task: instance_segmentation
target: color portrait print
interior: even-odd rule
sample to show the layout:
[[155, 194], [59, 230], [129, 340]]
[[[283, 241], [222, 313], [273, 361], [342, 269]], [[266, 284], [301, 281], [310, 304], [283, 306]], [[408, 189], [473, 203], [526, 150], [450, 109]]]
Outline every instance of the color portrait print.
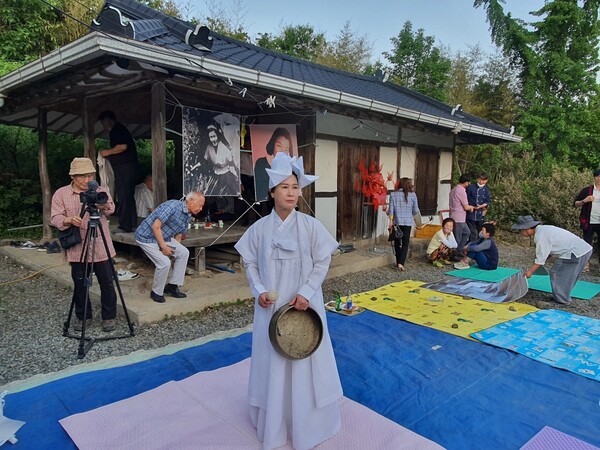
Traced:
[[252, 156], [254, 171], [255, 192], [257, 201], [263, 201], [268, 199], [269, 185], [268, 175], [266, 169], [271, 167], [271, 162], [277, 152], [285, 152], [292, 156], [298, 156], [296, 128], [295, 124], [288, 124], [286, 125], [250, 125], [250, 130], [252, 146]]
[[182, 107], [183, 151], [183, 192], [199, 191], [208, 196], [240, 196], [240, 118], [236, 115], [187, 107]]

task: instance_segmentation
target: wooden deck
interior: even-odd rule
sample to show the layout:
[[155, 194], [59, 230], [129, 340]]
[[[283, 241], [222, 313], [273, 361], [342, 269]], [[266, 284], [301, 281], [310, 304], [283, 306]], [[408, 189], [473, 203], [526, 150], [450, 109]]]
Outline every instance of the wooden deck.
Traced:
[[[233, 225], [225, 223], [223, 228], [215, 227], [210, 228], [188, 229], [182, 242], [185, 247], [192, 249], [192, 253], [194, 264], [194, 269], [198, 271], [204, 271], [206, 267], [205, 254], [205, 249], [210, 246], [237, 242], [248, 228], [240, 225]], [[128, 245], [137, 246], [135, 239], [134, 233], [118, 233], [116, 234], [111, 232], [111, 237], [113, 241]]]

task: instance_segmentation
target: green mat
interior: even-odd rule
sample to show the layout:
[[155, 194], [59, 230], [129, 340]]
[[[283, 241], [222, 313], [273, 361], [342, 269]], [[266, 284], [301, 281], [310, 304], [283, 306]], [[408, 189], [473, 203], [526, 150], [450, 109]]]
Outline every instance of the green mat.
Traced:
[[[589, 300], [600, 293], [600, 284], [579, 280], [572, 291], [570, 296], [572, 297], [584, 300]], [[528, 281], [530, 289], [551, 293], [551, 288], [549, 275], [533, 275]]]
[[474, 265], [468, 269], [456, 270], [450, 271], [445, 274], [457, 277], [489, 282], [500, 282], [512, 276], [521, 270], [511, 268], [499, 267], [494, 270], [483, 270]]

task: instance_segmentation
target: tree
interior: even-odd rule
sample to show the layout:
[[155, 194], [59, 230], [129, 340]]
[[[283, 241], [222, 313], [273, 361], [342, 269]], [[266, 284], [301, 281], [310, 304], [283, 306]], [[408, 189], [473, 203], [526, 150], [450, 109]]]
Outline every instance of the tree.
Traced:
[[313, 26], [308, 25], [289, 25], [285, 26], [279, 35], [272, 35], [269, 33], [260, 33], [256, 44], [261, 47], [283, 53], [309, 61], [314, 61], [323, 54], [326, 44], [326, 40], [324, 34], [315, 32]]
[[[0, 5], [0, 59], [20, 65], [30, 61], [41, 55], [46, 54], [60, 45], [57, 38], [60, 29], [64, 24], [64, 19], [56, 9], [38, 0], [4, 0]], [[48, 2], [59, 7], [59, 0], [53, 0]]]
[[443, 101], [447, 99], [446, 85], [451, 67], [450, 59], [444, 55], [441, 49], [434, 46], [435, 38], [431, 36], [425, 36], [423, 28], [413, 32], [411, 21], [406, 21], [398, 36], [391, 39], [393, 46], [392, 52], [384, 52], [384, 56], [391, 65], [389, 69], [392, 81], [405, 87], [410, 88]]
[[372, 44], [369, 43], [366, 36], [356, 37], [350, 26], [350, 22], [346, 22], [335, 41], [326, 43], [323, 54], [316, 57], [315, 62], [330, 67], [355, 73], [364, 73], [370, 62], [372, 51]]
[[520, 98], [523, 108], [518, 129], [519, 134], [531, 139], [538, 156], [547, 153], [558, 159], [566, 159], [576, 162], [582, 166], [600, 164], [600, 157], [597, 150], [600, 145], [600, 137], [596, 132], [599, 119], [597, 105], [599, 93], [596, 77], [599, 65], [598, 50], [600, 23], [598, 19], [599, 0], [548, 0], [540, 10], [531, 13], [541, 19], [529, 24], [505, 14], [499, 0], [475, 0], [474, 7], [485, 7], [493, 39], [510, 61], [511, 67], [517, 70], [520, 87]]

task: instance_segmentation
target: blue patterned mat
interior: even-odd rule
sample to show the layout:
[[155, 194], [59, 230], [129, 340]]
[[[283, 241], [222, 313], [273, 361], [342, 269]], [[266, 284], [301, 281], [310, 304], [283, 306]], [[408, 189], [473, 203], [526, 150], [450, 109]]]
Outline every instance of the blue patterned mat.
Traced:
[[558, 310], [541, 310], [472, 334], [474, 338], [491, 345], [508, 349], [526, 356], [534, 360], [546, 363], [554, 367], [561, 368], [600, 382], [600, 320], [589, 318]]

